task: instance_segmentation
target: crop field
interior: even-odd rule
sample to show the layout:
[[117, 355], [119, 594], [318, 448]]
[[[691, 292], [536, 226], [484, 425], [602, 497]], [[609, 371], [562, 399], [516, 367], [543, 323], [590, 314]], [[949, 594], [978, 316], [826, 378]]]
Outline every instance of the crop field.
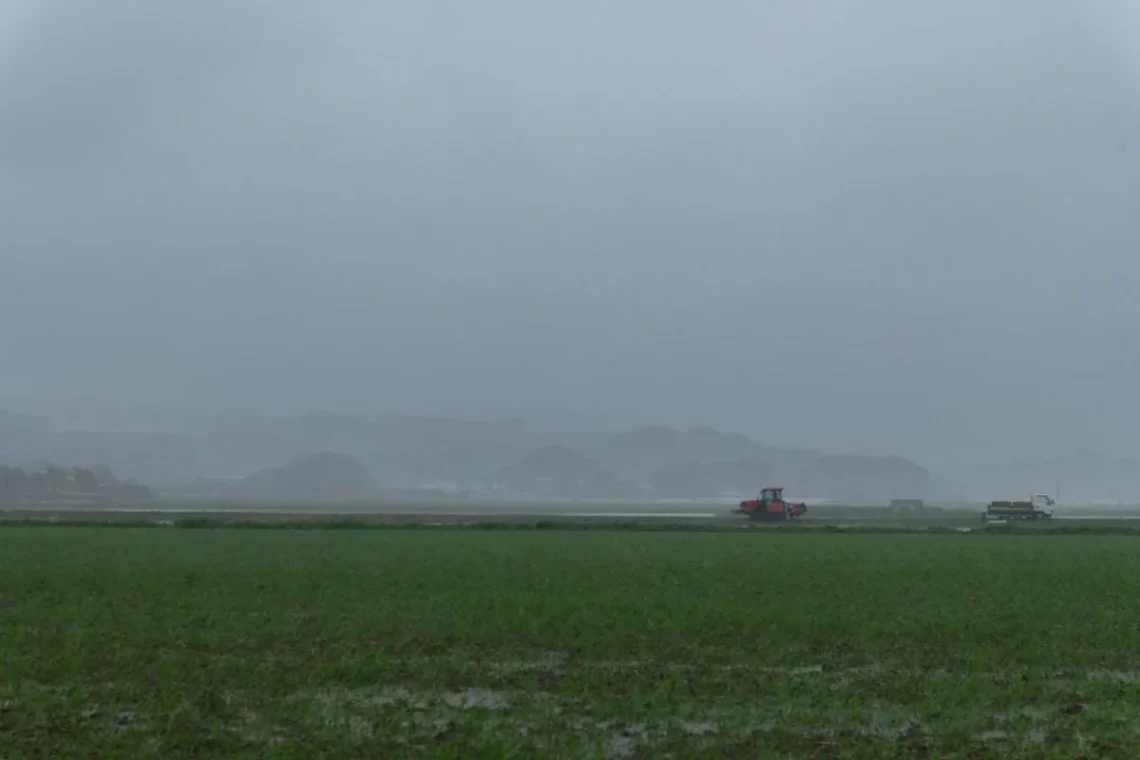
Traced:
[[0, 528], [0, 758], [186, 757], [899, 758], [1140, 757], [1140, 537], [1132, 535], [884, 534], [761, 531], [703, 532], [636, 531], [219, 529], [4, 526]]

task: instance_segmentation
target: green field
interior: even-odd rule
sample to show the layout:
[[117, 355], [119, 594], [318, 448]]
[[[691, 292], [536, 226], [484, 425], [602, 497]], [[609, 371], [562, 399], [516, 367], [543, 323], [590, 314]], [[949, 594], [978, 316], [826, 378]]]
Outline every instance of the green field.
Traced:
[[760, 531], [720, 532], [214, 529], [7, 526], [0, 528], [0, 757], [370, 757], [874, 757], [1140, 757], [1140, 538], [1125, 535], [861, 534]]

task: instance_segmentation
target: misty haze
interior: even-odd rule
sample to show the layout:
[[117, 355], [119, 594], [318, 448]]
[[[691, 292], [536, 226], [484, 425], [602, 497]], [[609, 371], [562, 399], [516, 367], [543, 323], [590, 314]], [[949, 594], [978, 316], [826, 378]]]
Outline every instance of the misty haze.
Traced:
[[[342, 3], [291, 8], [266, 1], [162, 5], [136, 0], [8, 0], [0, 17], [0, 312], [5, 408], [48, 418], [53, 430], [181, 435], [161, 467], [119, 457], [133, 476], [153, 479], [227, 475], [310, 451], [320, 440], [231, 460], [201, 443], [225, 409], [289, 417], [320, 410], [361, 419], [425, 414], [502, 424], [519, 418], [543, 432], [616, 434], [647, 426], [719, 429], [777, 448], [904, 458], [951, 482], [949, 491], [1009, 486], [974, 469], [1035, 468], [1044, 482], [1016, 487], [1053, 490], [1057, 477], [1077, 478], [1075, 498], [1119, 498], [1136, 490], [1137, 281], [1140, 47], [1135, 44], [1138, 14], [1127, 2], [1009, 2], [692, 5], [649, 3]], [[7, 459], [37, 459], [74, 449], [27, 447], [5, 430]], [[369, 467], [389, 470], [378, 447]]]

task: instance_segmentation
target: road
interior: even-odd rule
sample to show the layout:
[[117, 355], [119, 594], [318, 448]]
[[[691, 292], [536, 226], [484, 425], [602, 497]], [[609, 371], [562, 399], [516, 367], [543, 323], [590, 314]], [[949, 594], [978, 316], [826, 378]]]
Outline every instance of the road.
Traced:
[[505, 502], [430, 504], [415, 503], [311, 505], [305, 504], [192, 504], [142, 505], [135, 507], [100, 508], [96, 511], [123, 514], [284, 515], [312, 517], [367, 517], [422, 520], [427, 519], [466, 520], [499, 519], [608, 519], [612, 520], [635, 519], [704, 520], [733, 517], [734, 503], [712, 503], [690, 502], [660, 503], [568, 502]]
[[[276, 517], [284, 517], [304, 522], [349, 518], [372, 522], [458, 523], [487, 521], [508, 522], [525, 522], [545, 520], [603, 522], [660, 521], [695, 523], [723, 521], [732, 523], [745, 521], [743, 517], [733, 514], [735, 503], [731, 500], [679, 500], [648, 502], [544, 502], [528, 501], [417, 503], [278, 504], [185, 502], [113, 507], [27, 507], [2, 513], [5, 519], [34, 519], [51, 518], [83, 520], [97, 519], [166, 521], [180, 517], [206, 516], [269, 521]], [[896, 519], [883, 515], [882, 507], [830, 504], [810, 507], [804, 523], [829, 523], [876, 522]], [[1084, 510], [1071, 508], [1057, 511], [1053, 519], [1068, 521], [1140, 521], [1140, 511]], [[981, 508], [948, 511], [939, 516], [924, 516], [922, 520], [958, 524], [980, 520]]]

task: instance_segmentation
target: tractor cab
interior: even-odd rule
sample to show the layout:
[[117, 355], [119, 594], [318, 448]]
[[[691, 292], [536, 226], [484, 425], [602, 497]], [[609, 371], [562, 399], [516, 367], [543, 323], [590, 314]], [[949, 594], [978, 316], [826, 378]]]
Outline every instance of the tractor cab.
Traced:
[[760, 495], [760, 501], [766, 504], [782, 500], [783, 487], [767, 487], [762, 489]]

